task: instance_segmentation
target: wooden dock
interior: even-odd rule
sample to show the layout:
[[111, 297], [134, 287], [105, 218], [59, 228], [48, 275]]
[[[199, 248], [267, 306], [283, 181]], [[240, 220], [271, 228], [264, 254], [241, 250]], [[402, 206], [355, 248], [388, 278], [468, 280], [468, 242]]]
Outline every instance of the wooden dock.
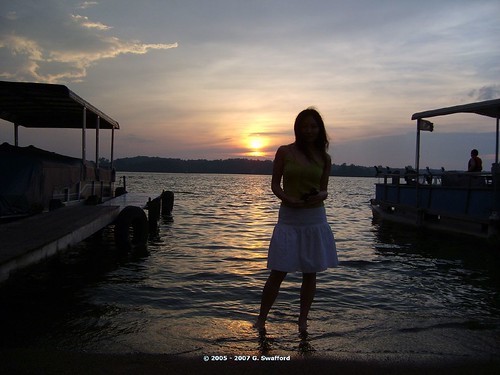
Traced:
[[130, 206], [144, 207], [148, 200], [148, 196], [144, 194], [132, 194], [128, 193], [98, 205], [82, 205], [70, 206], [32, 216], [21, 220], [0, 225], [0, 282], [7, 280], [12, 272], [38, 262], [84, 240], [114, 222], [124, 208]]
[[76, 206], [62, 208], [57, 210], [37, 215], [18, 221], [0, 225], [0, 282], [9, 278], [10, 273], [16, 270], [38, 262], [84, 240], [113, 222], [120, 212], [120, 206]]

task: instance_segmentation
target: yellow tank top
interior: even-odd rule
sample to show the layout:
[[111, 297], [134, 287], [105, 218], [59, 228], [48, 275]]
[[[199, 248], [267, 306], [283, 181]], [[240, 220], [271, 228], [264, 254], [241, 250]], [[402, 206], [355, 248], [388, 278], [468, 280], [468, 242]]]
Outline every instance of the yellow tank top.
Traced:
[[286, 195], [288, 195], [297, 199], [301, 199], [305, 194], [309, 194], [312, 190], [319, 191], [320, 189], [321, 177], [323, 173], [323, 163], [312, 162], [310, 165], [305, 166], [298, 162], [292, 155], [285, 156], [285, 162], [283, 176], [283, 189]]

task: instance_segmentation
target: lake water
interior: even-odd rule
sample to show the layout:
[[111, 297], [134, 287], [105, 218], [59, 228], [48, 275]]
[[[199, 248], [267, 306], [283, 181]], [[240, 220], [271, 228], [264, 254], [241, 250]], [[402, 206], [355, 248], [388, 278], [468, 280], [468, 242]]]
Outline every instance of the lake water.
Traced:
[[498, 250], [487, 244], [468, 239], [418, 232], [407, 228], [387, 227], [372, 223], [369, 200], [373, 195], [375, 178], [330, 178], [330, 198], [326, 202], [328, 218], [336, 237], [340, 266], [318, 274], [318, 290], [310, 315], [310, 336], [301, 339], [297, 332], [300, 274], [288, 274], [269, 317], [266, 337], [260, 337], [252, 327], [259, 309], [261, 291], [268, 274], [266, 267], [267, 248], [280, 204], [270, 191], [270, 176], [248, 175], [174, 174], [126, 173], [128, 191], [153, 193], [169, 190], [175, 193], [174, 222], [162, 222], [159, 233], [151, 237], [146, 250], [120, 256], [114, 249], [111, 230], [106, 231], [100, 240], [89, 240], [61, 256], [21, 273], [0, 288], [0, 347], [38, 348], [107, 353], [166, 353], [200, 358], [205, 355], [255, 355], [259, 354], [345, 358], [379, 358], [408, 360], [491, 359], [500, 356], [500, 258]]

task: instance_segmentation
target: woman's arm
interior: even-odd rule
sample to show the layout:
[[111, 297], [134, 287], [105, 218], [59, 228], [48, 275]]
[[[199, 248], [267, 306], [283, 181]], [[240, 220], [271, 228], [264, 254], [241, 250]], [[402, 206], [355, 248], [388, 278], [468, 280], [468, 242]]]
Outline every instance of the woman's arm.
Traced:
[[307, 200], [307, 204], [311, 204], [313, 205], [317, 203], [325, 200], [328, 196], [328, 186], [329, 178], [331, 171], [331, 158], [327, 153], [325, 160], [323, 171], [320, 182], [320, 190], [318, 194], [312, 196]]
[[327, 192], [328, 190], [328, 186], [329, 178], [331, 171], [331, 159], [330, 155], [327, 154], [325, 160], [325, 164], [323, 169], [323, 173], [321, 179], [320, 186], [320, 190], [323, 191]]

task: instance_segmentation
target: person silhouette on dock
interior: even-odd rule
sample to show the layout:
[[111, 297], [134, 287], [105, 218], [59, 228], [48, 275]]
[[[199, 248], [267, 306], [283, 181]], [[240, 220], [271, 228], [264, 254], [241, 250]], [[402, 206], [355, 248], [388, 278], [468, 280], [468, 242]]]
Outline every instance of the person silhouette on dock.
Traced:
[[471, 149], [471, 157], [468, 163], [468, 172], [481, 172], [482, 170], [482, 162], [481, 158], [479, 158], [478, 154], [479, 154], [477, 149], [473, 149], [472, 151]]

